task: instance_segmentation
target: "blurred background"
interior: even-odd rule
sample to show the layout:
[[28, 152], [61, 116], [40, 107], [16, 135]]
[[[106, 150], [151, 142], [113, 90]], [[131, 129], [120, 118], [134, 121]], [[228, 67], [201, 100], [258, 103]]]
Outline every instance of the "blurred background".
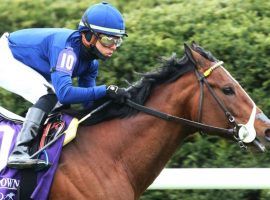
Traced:
[[[127, 87], [125, 80], [132, 82], [139, 80], [135, 72], [143, 72], [154, 70], [159, 64], [158, 57], [169, 57], [175, 52], [179, 57], [183, 57], [183, 44], [195, 41], [213, 54], [217, 58], [224, 61], [224, 65], [228, 70], [239, 82], [265, 114], [270, 116], [270, 102], [269, 98], [270, 84], [270, 1], [264, 0], [139, 0], [111, 0], [110, 2], [120, 10], [124, 16], [129, 37], [125, 39], [123, 44], [110, 60], [101, 63], [97, 83], [116, 84]], [[64, 27], [72, 29], [76, 29], [82, 15], [86, 8], [90, 5], [101, 1], [91, 0], [0, 0], [0, 33], [11, 32], [19, 29], [37, 27]], [[213, 136], [202, 136], [197, 134], [188, 139], [174, 155], [166, 167], [189, 168], [218, 167], [222, 168], [231, 167], [269, 167], [270, 163], [269, 153], [263, 154], [242, 151], [236, 143]], [[145, 192], [140, 200], [266, 200], [270, 200], [270, 190], [169, 190], [165, 191], [154, 190]], [[18, 114], [23, 114], [30, 105], [23, 99], [0, 88], [0, 105]]]

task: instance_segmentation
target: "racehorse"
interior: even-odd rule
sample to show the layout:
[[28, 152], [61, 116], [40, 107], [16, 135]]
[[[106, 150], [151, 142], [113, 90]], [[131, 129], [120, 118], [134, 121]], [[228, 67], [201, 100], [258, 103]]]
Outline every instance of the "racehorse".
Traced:
[[[190, 47], [185, 44], [185, 55], [181, 58], [172, 57], [163, 63], [162, 67], [156, 71], [143, 74], [141, 79], [129, 88], [132, 97], [123, 105], [113, 103], [100, 112], [91, 120], [86, 120], [83, 125], [79, 126], [76, 139], [64, 148], [51, 190], [50, 199], [62, 199], [115, 200], [137, 200], [159, 174], [172, 155], [186, 137], [199, 131], [211, 134], [216, 134], [234, 140], [242, 146], [255, 144], [263, 150], [267, 142], [267, 138], [270, 131], [270, 121], [256, 105], [248, 95], [217, 59], [194, 42]], [[240, 131], [242, 126], [245, 130]]]

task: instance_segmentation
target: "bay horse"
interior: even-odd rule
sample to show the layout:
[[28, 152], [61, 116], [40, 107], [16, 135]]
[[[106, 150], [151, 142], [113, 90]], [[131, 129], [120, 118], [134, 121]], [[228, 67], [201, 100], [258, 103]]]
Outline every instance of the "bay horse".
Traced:
[[[190, 46], [185, 45], [185, 54], [181, 59], [174, 56], [166, 61], [159, 70], [147, 73], [137, 82], [129, 88], [132, 97], [125, 105], [111, 104], [92, 118], [85, 121], [83, 125], [79, 126], [76, 139], [64, 148], [50, 193], [50, 199], [57, 200], [71, 199], [104, 200], [137, 200], [159, 174], [169, 159], [186, 137], [200, 130], [211, 134], [215, 134], [235, 140], [242, 146], [255, 144], [262, 149], [267, 146], [270, 127], [270, 121], [237, 82], [214, 56], [195, 43]], [[246, 125], [250, 128], [256, 130], [255, 141], [251, 136], [251, 141], [244, 142], [239, 136], [239, 128], [241, 124]]]

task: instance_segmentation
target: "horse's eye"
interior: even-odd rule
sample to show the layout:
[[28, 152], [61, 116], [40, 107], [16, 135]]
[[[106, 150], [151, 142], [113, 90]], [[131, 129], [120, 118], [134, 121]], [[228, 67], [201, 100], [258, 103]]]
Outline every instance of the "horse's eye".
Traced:
[[222, 88], [223, 93], [226, 95], [234, 95], [235, 93], [234, 89], [231, 87], [227, 86], [227, 87]]

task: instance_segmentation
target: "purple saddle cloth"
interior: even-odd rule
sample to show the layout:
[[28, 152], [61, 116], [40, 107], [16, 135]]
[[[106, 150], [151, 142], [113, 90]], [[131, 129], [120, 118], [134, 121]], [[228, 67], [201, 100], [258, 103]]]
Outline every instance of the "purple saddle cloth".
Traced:
[[[22, 126], [22, 122], [10, 119], [0, 113], [0, 176], [0, 199], [4, 199], [15, 200], [19, 199], [20, 188], [22, 174], [21, 176], [21, 170], [11, 169], [6, 166], [7, 159], [15, 145], [17, 135], [20, 130]], [[48, 199], [49, 194], [51, 186], [58, 164], [60, 156], [62, 150], [62, 146], [64, 139], [64, 135], [60, 139], [46, 149], [46, 154], [43, 154], [39, 157], [43, 159], [47, 157], [52, 166], [45, 170], [37, 172], [37, 185], [34, 190], [31, 196], [31, 199], [38, 200], [44, 200]], [[62, 120], [67, 124], [69, 124], [72, 118], [66, 115], [63, 115]], [[64, 127], [68, 127], [67, 125]]]

